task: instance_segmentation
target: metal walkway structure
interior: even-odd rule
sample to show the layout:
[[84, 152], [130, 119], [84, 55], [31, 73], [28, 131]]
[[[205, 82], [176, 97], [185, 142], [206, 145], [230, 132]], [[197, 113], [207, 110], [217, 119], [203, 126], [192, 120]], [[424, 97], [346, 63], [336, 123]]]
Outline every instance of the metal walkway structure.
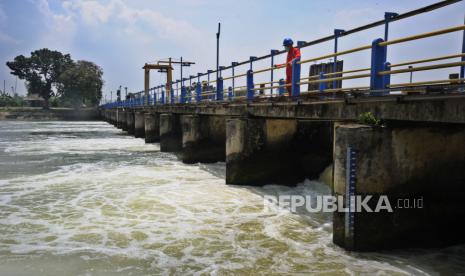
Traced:
[[[153, 87], [145, 84], [145, 90], [135, 93], [135, 97], [102, 105], [101, 108], [134, 107], [141, 107], [145, 106], [183, 104], [247, 102], [276, 101], [315, 101], [331, 99], [362, 96], [375, 97], [390, 96], [395, 90], [403, 94], [439, 92], [444, 93], [463, 93], [465, 58], [465, 25], [459, 25], [410, 36], [389, 40], [389, 24], [396, 21], [412, 17], [445, 7], [458, 2], [454, 0], [440, 2], [402, 14], [386, 12], [383, 20], [378, 21], [349, 30], [335, 29], [334, 35], [321, 38], [310, 42], [302, 41], [296, 42], [299, 49], [329, 41], [334, 41], [334, 51], [325, 55], [294, 61], [292, 65], [292, 81], [287, 85], [283, 79], [275, 80], [275, 71], [281, 70], [286, 67], [276, 67], [274, 62], [276, 57], [286, 51], [271, 50], [270, 54], [259, 57], [251, 56], [248, 60], [240, 62], [232, 62], [230, 66], [219, 66], [218, 79], [211, 79], [210, 75], [218, 71], [212, 70], [185, 78]], [[462, 48], [448, 55], [427, 57], [423, 59], [413, 60], [392, 64], [387, 60], [387, 51], [390, 46], [451, 33], [462, 32]], [[391, 76], [395, 75], [420, 71], [431, 71], [445, 68], [459, 68], [458, 77], [451, 79], [437, 79], [419, 82], [401, 83], [391, 83]], [[347, 50], [338, 51], [338, 39], [349, 35], [373, 28], [384, 24], [384, 38], [375, 38], [372, 43]], [[343, 71], [336, 71], [336, 62], [340, 57], [359, 52], [368, 52], [371, 60], [371, 66]], [[334, 70], [329, 73], [321, 73], [315, 76], [301, 76], [301, 67], [305, 64], [330, 59], [334, 60]], [[327, 84], [333, 82], [369, 78], [369, 86], [334, 88], [328, 89]], [[254, 62], [270, 59], [270, 67], [254, 69]], [[269, 81], [255, 83], [254, 78], [262, 74], [269, 74]], [[315, 90], [301, 90], [304, 86], [311, 84], [319, 88]], [[238, 67], [247, 63], [249, 68], [245, 71], [237, 72]], [[293, 97], [288, 96], [287, 89], [290, 85]], [[441, 64], [423, 65], [433, 62], [441, 61]], [[239, 80], [246, 84], [241, 86], [236, 85]], [[230, 84], [226, 89], [225, 85], [226, 81]], [[225, 76], [228, 71], [231, 75]]]

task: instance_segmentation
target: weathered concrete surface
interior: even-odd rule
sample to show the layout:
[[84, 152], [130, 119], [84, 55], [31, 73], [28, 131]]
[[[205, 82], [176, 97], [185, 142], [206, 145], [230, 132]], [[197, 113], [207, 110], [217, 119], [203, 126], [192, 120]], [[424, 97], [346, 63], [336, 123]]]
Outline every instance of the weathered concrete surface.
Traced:
[[357, 120], [359, 115], [366, 112], [370, 112], [380, 119], [390, 120], [453, 123], [465, 123], [465, 95], [460, 94], [444, 96], [417, 95], [419, 96], [394, 96], [379, 98], [368, 98], [354, 99], [347, 103], [343, 100], [335, 100], [323, 102], [314, 101], [297, 103], [293, 102], [263, 103], [253, 103], [249, 104], [237, 103], [211, 103], [191, 104], [159, 105], [150, 107], [151, 110], [161, 113], [193, 114], [206, 115], [222, 115], [234, 117], [245, 117], [249, 116], [267, 118], [297, 119], [301, 119], [333, 121], [346, 121]]
[[206, 163], [225, 161], [225, 150], [226, 133], [225, 118], [222, 116], [209, 116], [185, 115], [182, 118], [182, 156], [181, 158], [184, 163], [195, 163], [199, 162]]
[[182, 131], [180, 119], [180, 115], [172, 113], [170, 114], [160, 114], [160, 151], [165, 152], [180, 152], [182, 149]]
[[0, 120], [56, 120], [75, 121], [79, 121], [100, 120], [100, 111], [96, 108], [84, 108], [80, 109], [60, 108], [52, 108], [45, 110], [41, 108], [21, 107], [2, 107], [0, 110]]
[[[459, 125], [394, 127], [390, 128], [375, 128], [353, 124], [336, 126], [335, 131], [334, 162], [334, 195], [346, 195], [346, 151], [349, 146], [357, 150], [356, 167], [356, 181], [355, 190], [357, 195], [373, 195], [375, 199], [382, 195], [387, 195], [392, 206], [393, 212], [368, 213], [368, 212], [355, 213], [355, 227], [353, 239], [345, 234], [345, 213], [334, 213], [333, 239], [336, 244], [351, 250], [378, 250], [387, 248], [410, 247], [430, 247], [465, 242], [464, 227], [459, 221], [465, 216], [465, 203], [463, 196], [465, 189], [465, 126]], [[413, 199], [423, 198], [423, 208], [412, 209], [396, 208], [399, 199], [409, 198], [412, 205]], [[370, 206], [375, 207], [378, 200], [372, 200]]]
[[[128, 110], [124, 113], [126, 113], [126, 126], [128, 134], [134, 134], [135, 132], [135, 116], [134, 111], [130, 110]], [[124, 125], [122, 126], [124, 127]], [[124, 128], [122, 129], [124, 130]]]
[[148, 143], [152, 143], [159, 142], [160, 140], [160, 114], [156, 113], [146, 113], [145, 116], [145, 125], [144, 123], [145, 129], [145, 142]]
[[123, 125], [125, 124], [127, 114], [126, 116], [126, 112], [121, 109], [117, 109], [115, 110], [116, 122], [116, 127], [120, 129], [123, 129]]
[[136, 111], [134, 117], [135, 115], [135, 124], [134, 122], [135, 128], [134, 134], [136, 138], [145, 138], [145, 113], [141, 111]]
[[249, 185], [280, 184], [293, 185], [307, 178], [315, 179], [331, 163], [332, 155], [331, 124], [319, 122], [300, 122], [295, 120], [238, 118], [227, 120], [226, 127], [226, 183], [231, 184]]

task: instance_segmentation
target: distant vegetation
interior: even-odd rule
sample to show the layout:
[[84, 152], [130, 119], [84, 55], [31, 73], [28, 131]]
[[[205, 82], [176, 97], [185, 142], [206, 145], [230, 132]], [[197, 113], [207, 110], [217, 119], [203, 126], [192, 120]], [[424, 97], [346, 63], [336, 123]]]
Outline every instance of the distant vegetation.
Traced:
[[[22, 55], [15, 57], [13, 61], [10, 61], [5, 64], [11, 69], [11, 74], [16, 76], [21, 79], [26, 81], [28, 95], [36, 94], [44, 100], [44, 108], [51, 106], [61, 106], [78, 108], [84, 106], [97, 106], [102, 97], [103, 71], [99, 66], [89, 61], [74, 61], [69, 54], [63, 54], [58, 51], [53, 51], [45, 48], [32, 52], [30, 57], [26, 57]], [[8, 98], [14, 98], [3, 94], [0, 98], [0, 105], [17, 105]]]

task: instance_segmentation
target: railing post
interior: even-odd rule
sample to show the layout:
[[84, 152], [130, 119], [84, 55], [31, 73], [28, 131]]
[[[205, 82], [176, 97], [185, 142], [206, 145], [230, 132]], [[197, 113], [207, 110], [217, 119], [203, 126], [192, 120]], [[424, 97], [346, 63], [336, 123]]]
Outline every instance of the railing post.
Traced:
[[[325, 88], [326, 90], [327, 84], [326, 82], [325, 82], [320, 82], [319, 85], [319, 92], [324, 92]], [[324, 72], [320, 72], [319, 76], [319, 80], [323, 80], [325, 79]]]
[[202, 86], [199, 80], [196, 85], [196, 102], [201, 102], [202, 99], [201, 98]]
[[[390, 84], [391, 76], [392, 75], [388, 74], [383, 76], [383, 87], [387, 89], [388, 88]], [[383, 65], [383, 71], [390, 71], [390, 65], [392, 65], [388, 62], [385, 62]], [[388, 94], [387, 92], [386, 94]]]
[[[233, 91], [234, 92], [235, 87], [235, 72], [234, 67], [238, 65], [238, 62], [232, 62], [231, 66], [232, 64], [231, 70], [232, 68], [232, 89]], [[233, 92], [233, 95], [234, 95], [234, 93]]]
[[[334, 32], [334, 38], [335, 36], [334, 45], [334, 53], [336, 54], [338, 51], [338, 39], [341, 34], [345, 32], [345, 30], [341, 29], [335, 29]], [[337, 56], [334, 56], [333, 71], [333, 73], [337, 72]], [[337, 83], [337, 82], [335, 79], [333, 82], [333, 89], [336, 89]], [[333, 76], [336, 77], [336, 75]]]
[[[271, 51], [270, 49], [271, 57], [271, 67], [272, 69], [270, 71], [270, 79], [271, 85], [269, 86], [275, 86], [273, 85], [274, 77], [274, 56], [280, 51], [272, 49]], [[273, 89], [271, 89], [270, 92], [271, 95], [273, 95]]]
[[254, 87], [253, 72], [252, 70], [248, 70], [247, 73], [246, 77], [247, 77], [246, 83], [247, 85], [247, 99], [248, 101], [252, 101], [254, 98]]
[[[465, 54], [465, 31], [464, 29], [462, 36], [462, 54]], [[463, 64], [460, 68], [460, 77], [462, 80], [465, 76], [465, 67]], [[462, 63], [463, 62], [465, 61], [465, 56], [462, 56], [461, 59]], [[465, 24], [465, 17], [464, 19], [464, 26]], [[465, 90], [461, 90], [464, 92], [465, 92]]]
[[285, 94], [286, 87], [283, 85], [285, 85], [285, 81], [284, 79], [280, 79], [279, 82], [279, 86], [278, 90], [279, 96], [281, 96]]
[[186, 94], [187, 96], [186, 89], [186, 88], [183, 84], [181, 87], [181, 96], [180, 103], [185, 103], [186, 101]]
[[[382, 85], [384, 84], [384, 80], [383, 76], [377, 74], [384, 69], [385, 64], [386, 60], [385, 61], [386, 55], [386, 48], [388, 47], [382, 46], [378, 45], [385, 40], [379, 38], [372, 41], [371, 56], [371, 65], [370, 88], [372, 90], [380, 90], [386, 88]], [[375, 92], [371, 92], [370, 95], [376, 95], [380, 93]]]
[[230, 100], [230, 102], [233, 98], [233, 92], [232, 94], [233, 90], [231, 86], [229, 86], [228, 89], [228, 100]]
[[223, 87], [223, 78], [220, 76], [217, 80], [217, 84], [216, 97], [216, 101], [222, 101], [224, 100]]
[[300, 58], [297, 58], [292, 61], [292, 79], [291, 88], [292, 98], [295, 100], [299, 98], [300, 96], [300, 87], [301, 67], [300, 63]]
[[389, 12], [385, 12], [384, 16], [385, 20], [385, 29], [384, 40], [387, 41], [388, 39], [389, 27], [389, 23], [391, 20], [393, 18], [399, 15], [397, 13]]
[[254, 61], [258, 58], [255, 56], [251, 56], [249, 57], [250, 65], [250, 70], [253, 70], [253, 64], [252, 66], [253, 62]]
[[171, 88], [170, 86], [170, 104], [174, 104], [175, 102], [175, 96], [173, 88], [173, 87], [170, 83]]

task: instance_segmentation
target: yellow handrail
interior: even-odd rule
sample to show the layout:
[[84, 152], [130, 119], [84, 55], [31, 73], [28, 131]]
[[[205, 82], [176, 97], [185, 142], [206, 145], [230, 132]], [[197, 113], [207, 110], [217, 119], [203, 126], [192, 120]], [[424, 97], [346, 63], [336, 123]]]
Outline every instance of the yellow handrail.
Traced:
[[248, 75], [245, 73], [243, 74], [241, 74], [237, 75], [224, 78], [222, 79], [225, 80], [236, 78], [242, 77]]
[[456, 62], [440, 64], [426, 66], [410, 68], [401, 69], [393, 70], [382, 71], [377, 74], [381, 75], [387, 75], [403, 73], [410, 72], [421, 71], [435, 69], [439, 69], [451, 67], [461, 66], [465, 65], [465, 61], [463, 62]]
[[385, 41], [378, 44], [380, 46], [385, 46], [399, 43], [429, 37], [448, 33], [463, 30], [465, 30], [465, 25], [461, 25], [459, 26], [453, 27], [435, 31], [406, 37], [392, 40]]
[[464, 82], [465, 80], [465, 78], [460, 78], [462, 79], [450, 79], [442, 80], [428, 81], [422, 82], [406, 83], [402, 83], [398, 84], [386, 85], [390, 88], [403, 87], [417, 86], [422, 85], [434, 84], [447, 83], [457, 83]]
[[389, 67], [391, 68], [396, 67], [407, 65], [422, 63], [426, 63], [429, 62], [442, 60], [446, 59], [450, 59], [454, 58], [461, 57], [465, 56], [465, 53], [461, 53], [459, 54], [449, 55], [437, 57], [435, 58], [425, 59], [415, 60], [407, 62], [399, 63], [395, 64], [391, 64]]

